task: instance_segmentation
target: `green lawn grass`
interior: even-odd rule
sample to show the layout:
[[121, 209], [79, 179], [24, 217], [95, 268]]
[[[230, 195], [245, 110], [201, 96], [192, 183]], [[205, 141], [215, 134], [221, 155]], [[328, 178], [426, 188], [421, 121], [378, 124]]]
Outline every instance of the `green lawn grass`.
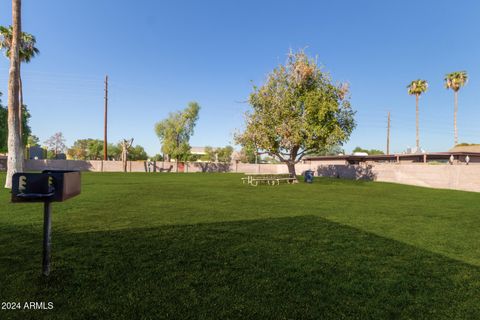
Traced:
[[85, 173], [81, 195], [67, 202], [53, 204], [53, 263], [49, 279], [41, 277], [42, 204], [10, 204], [8, 191], [0, 189], [0, 302], [46, 301], [54, 303], [54, 310], [0, 311], [0, 319], [328, 319], [476, 319], [480, 314], [480, 194], [446, 190], [438, 190], [393, 184], [316, 178], [313, 184], [250, 187], [242, 184], [238, 174], [157, 174]]

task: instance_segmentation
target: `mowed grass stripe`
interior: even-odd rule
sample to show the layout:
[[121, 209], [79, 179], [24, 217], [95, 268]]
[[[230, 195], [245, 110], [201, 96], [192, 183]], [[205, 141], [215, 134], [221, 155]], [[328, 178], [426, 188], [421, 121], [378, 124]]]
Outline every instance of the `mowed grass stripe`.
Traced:
[[318, 179], [312, 184], [251, 187], [241, 183], [239, 174], [83, 174], [83, 195], [68, 202], [54, 204], [53, 237], [53, 271], [49, 280], [39, 278], [41, 251], [42, 205], [12, 205], [7, 190], [0, 191], [0, 297], [7, 301], [54, 301], [55, 311], [11, 312], [0, 314], [13, 319], [35, 318], [78, 319], [101, 317], [124, 319], [195, 318], [236, 319], [347, 318], [420, 318], [445, 319], [474, 317], [480, 311], [477, 302], [480, 291], [478, 224], [477, 208], [480, 203], [479, 194], [371, 182], [330, 179]]

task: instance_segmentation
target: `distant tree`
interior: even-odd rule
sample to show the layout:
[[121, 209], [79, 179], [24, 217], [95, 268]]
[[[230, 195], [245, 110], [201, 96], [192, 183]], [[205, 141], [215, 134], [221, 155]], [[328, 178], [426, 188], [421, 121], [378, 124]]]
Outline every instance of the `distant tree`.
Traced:
[[445, 85], [446, 89], [452, 89], [454, 92], [454, 145], [458, 144], [457, 116], [458, 108], [458, 90], [466, 84], [468, 80], [468, 76], [466, 71], [456, 71], [458, 72], [453, 72], [446, 75], [444, 81], [445, 79]]
[[331, 145], [333, 146], [328, 146], [328, 147], [324, 149], [314, 153], [309, 153], [308, 156], [335, 156], [340, 154], [344, 154], [344, 151], [340, 145]]
[[215, 149], [210, 146], [206, 146], [204, 149], [205, 154], [199, 159], [206, 162], [219, 162], [225, 164], [230, 163], [232, 159], [233, 149], [233, 147], [229, 146], [228, 146], [221, 148], [217, 148]]
[[[71, 148], [67, 152], [69, 156], [75, 159], [80, 160], [103, 160], [103, 140], [97, 139], [80, 139], [76, 140]], [[109, 143], [108, 154], [109, 159], [119, 159], [120, 152], [117, 146], [110, 144]]]
[[39, 141], [40, 141], [38, 137], [34, 135], [29, 135], [27, 139], [27, 144], [30, 146], [39, 146]]
[[162, 161], [164, 160], [163, 155], [159, 154], [154, 155], [151, 159], [153, 161]]
[[229, 146], [228, 146], [221, 148], [217, 148], [216, 151], [217, 161], [224, 164], [228, 164], [232, 162], [233, 147]]
[[254, 111], [246, 114], [246, 128], [244, 132], [235, 136], [236, 143], [245, 146], [253, 147], [262, 151], [286, 164], [291, 175], [296, 177], [295, 166], [307, 153], [323, 150], [329, 146], [342, 144], [347, 141], [355, 126], [354, 115], [348, 97], [348, 88], [347, 84], [334, 85], [328, 74], [320, 70], [315, 60], [308, 57], [303, 51], [290, 53], [286, 64], [276, 68], [269, 75], [265, 84], [260, 87], [254, 87], [248, 100]]
[[87, 160], [89, 155], [88, 150], [88, 145], [89, 139], [80, 139], [76, 140], [71, 148], [69, 148], [67, 152], [68, 156], [76, 160]]
[[282, 163], [277, 159], [273, 157], [267, 156], [263, 158], [261, 162], [263, 163], [276, 164]]
[[250, 146], [243, 146], [240, 152], [240, 162], [245, 163], [255, 163], [258, 161], [258, 157], [255, 148]]
[[52, 136], [44, 142], [48, 149], [51, 153], [51, 157], [56, 158], [58, 157], [58, 155], [66, 151], [65, 139], [64, 138], [62, 133], [61, 132], [57, 132]]
[[30, 127], [29, 125], [29, 121], [31, 117], [31, 115], [28, 109], [27, 105], [22, 105], [22, 115], [21, 119], [22, 127], [21, 133], [22, 137], [22, 142], [24, 146], [28, 144], [28, 139], [32, 132]]
[[[0, 152], [7, 152], [8, 125], [8, 109], [2, 106], [0, 100]], [[22, 120], [23, 125], [21, 126], [25, 129], [22, 130], [22, 144], [27, 146], [29, 137], [31, 133], [31, 129], [29, 125], [30, 114], [26, 105], [25, 104], [22, 108], [23, 113]], [[2, 95], [0, 92], [0, 96]]]
[[102, 160], [103, 158], [103, 140], [95, 139], [88, 139], [87, 148], [88, 154], [88, 158], [91, 160]]
[[[36, 46], [36, 38], [31, 34], [22, 31], [20, 39], [19, 58], [18, 69], [19, 67], [19, 96], [20, 106], [23, 106], [23, 87], [20, 70], [22, 62], [29, 63], [33, 57], [39, 54], [39, 50]], [[10, 57], [12, 41], [13, 27], [11, 26], [8, 27], [0, 26], [0, 49], [4, 49], [6, 57], [9, 58]], [[19, 109], [19, 116], [21, 121], [24, 115], [23, 111]], [[20, 126], [20, 134], [24, 137], [23, 130], [24, 127]], [[23, 125], [24, 123], [23, 121], [19, 122]]]
[[201, 156], [200, 160], [207, 162], [215, 162], [217, 161], [217, 157], [216, 150], [210, 146], [206, 146], [204, 149], [204, 152], [205, 154]]
[[143, 160], [148, 160], [148, 155], [144, 149], [141, 145], [137, 145], [135, 146], [130, 148], [128, 157], [130, 161]]
[[415, 95], [416, 99], [416, 144], [417, 152], [420, 148], [419, 131], [419, 99], [420, 95], [426, 92], [428, 88], [428, 82], [425, 80], [418, 79], [413, 81], [407, 86], [409, 95]]
[[202, 156], [203, 155], [195, 154], [190, 153], [186, 159], [186, 160], [191, 162], [195, 162], [199, 160], [201, 160]]
[[352, 152], [352, 153], [361, 152], [366, 153], [370, 155], [383, 155], [384, 153], [383, 151], [376, 149], [369, 149], [371, 150], [360, 148], [362, 147], [357, 146]]
[[[109, 143], [107, 147], [107, 153], [108, 159], [113, 160], [121, 160], [122, 151], [121, 146], [122, 145], [118, 144]], [[103, 144], [103, 141], [102, 142]]]
[[178, 170], [178, 160], [184, 160], [189, 156], [191, 148], [189, 142], [191, 136], [193, 135], [200, 108], [199, 104], [195, 102], [191, 102], [186, 109], [182, 111], [171, 113], [168, 118], [158, 122], [155, 126], [155, 131], [162, 144], [162, 152], [177, 161], [177, 172]]

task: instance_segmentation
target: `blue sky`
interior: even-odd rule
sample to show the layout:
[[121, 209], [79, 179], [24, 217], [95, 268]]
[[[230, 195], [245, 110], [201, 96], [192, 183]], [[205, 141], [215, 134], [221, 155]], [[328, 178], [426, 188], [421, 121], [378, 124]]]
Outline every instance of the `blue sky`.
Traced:
[[[110, 78], [109, 142], [132, 137], [152, 155], [159, 152], [160, 144], [153, 130], [154, 124], [167, 116], [169, 112], [184, 108], [189, 101], [198, 101], [202, 107], [199, 121], [190, 144], [221, 146], [231, 143], [234, 131], [242, 127], [244, 111], [250, 107], [245, 102], [251, 90], [251, 83], [261, 84], [270, 70], [284, 62], [289, 49], [305, 48], [310, 55], [315, 56], [336, 81], [349, 81], [351, 88], [351, 99], [358, 125], [344, 149], [350, 151], [356, 146], [385, 149], [387, 111], [392, 112], [391, 151], [400, 152], [415, 144], [415, 98], [407, 95], [406, 85], [412, 80], [422, 78], [429, 81], [430, 89], [420, 100], [420, 138], [422, 147], [430, 151], [446, 151], [453, 143], [453, 93], [443, 88], [444, 73], [460, 70], [468, 70], [470, 78], [468, 85], [460, 92], [458, 121], [460, 142], [480, 142], [479, 109], [480, 87], [480, 3], [473, 1], [190, 1], [53, 0], [45, 1], [23, 0], [23, 29], [35, 35], [41, 54], [22, 69], [25, 101], [32, 113], [31, 125], [33, 132], [43, 141], [57, 131], [63, 132], [69, 146], [78, 138], [103, 138], [103, 80], [107, 72]], [[11, 24], [11, 1], [0, 0], [0, 25]], [[7, 93], [8, 59], [0, 59], [0, 91]]]

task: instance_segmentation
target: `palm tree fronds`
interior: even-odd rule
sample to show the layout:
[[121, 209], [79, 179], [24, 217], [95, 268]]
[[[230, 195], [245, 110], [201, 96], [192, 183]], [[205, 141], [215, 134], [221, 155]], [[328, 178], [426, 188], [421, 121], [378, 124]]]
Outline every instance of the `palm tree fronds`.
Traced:
[[446, 74], [444, 79], [445, 83], [445, 88], [448, 89], [452, 89], [453, 91], [457, 91], [462, 87], [468, 82], [468, 75], [466, 71], [455, 71], [457, 72], [452, 72], [448, 74]]
[[420, 95], [428, 90], [428, 83], [426, 80], [418, 79], [417, 80], [413, 80], [407, 87], [409, 96], [410, 95]]

